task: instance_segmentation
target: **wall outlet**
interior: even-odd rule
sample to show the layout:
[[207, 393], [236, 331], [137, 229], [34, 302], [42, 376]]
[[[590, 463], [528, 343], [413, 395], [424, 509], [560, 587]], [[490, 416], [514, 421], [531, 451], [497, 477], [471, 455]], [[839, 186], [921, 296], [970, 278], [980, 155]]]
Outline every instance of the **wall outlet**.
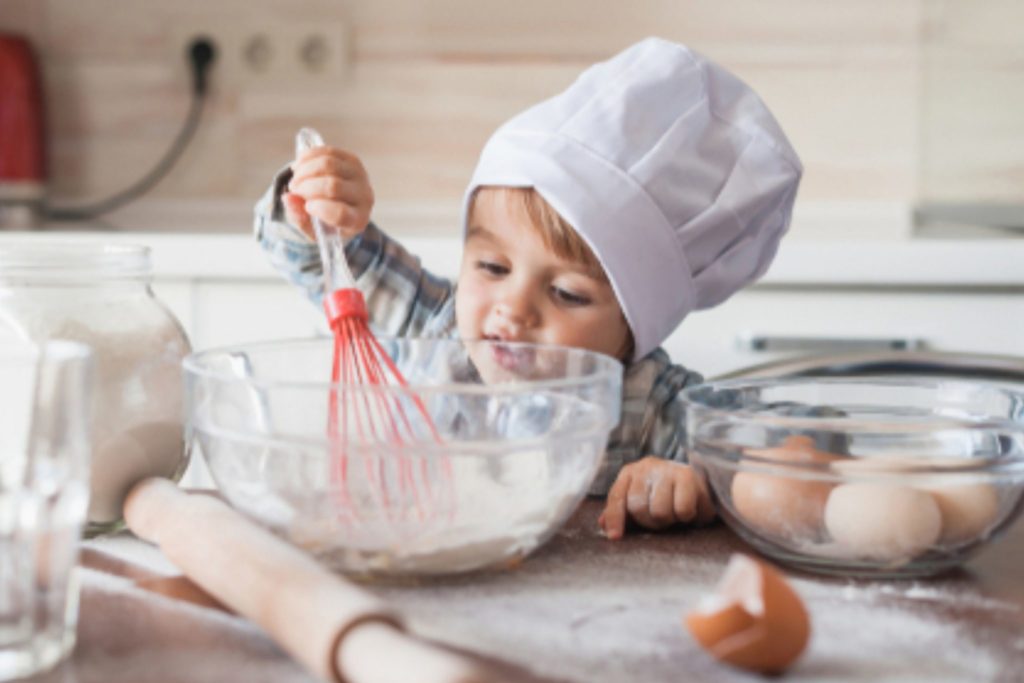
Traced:
[[177, 27], [172, 42], [175, 59], [180, 61], [190, 41], [202, 35], [215, 43], [217, 54], [210, 77], [213, 90], [242, 92], [265, 91], [283, 91], [341, 84], [347, 79], [350, 60], [350, 42], [347, 24], [341, 21], [288, 20], [257, 22], [235, 21]]

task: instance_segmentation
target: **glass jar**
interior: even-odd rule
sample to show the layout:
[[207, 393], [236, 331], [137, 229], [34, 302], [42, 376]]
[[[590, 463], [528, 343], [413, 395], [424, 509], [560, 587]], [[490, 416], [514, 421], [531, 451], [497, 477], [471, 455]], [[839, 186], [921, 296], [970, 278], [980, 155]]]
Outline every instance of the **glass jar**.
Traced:
[[37, 342], [53, 339], [76, 340], [92, 347], [95, 367], [95, 389], [92, 401], [92, 458], [86, 534], [93, 535], [121, 528], [123, 499], [134, 482], [151, 475], [179, 480], [189, 460], [184, 438], [181, 361], [191, 348], [179, 321], [152, 293], [150, 255], [147, 247], [49, 240], [33, 241], [0, 243], [0, 339], [9, 336]]

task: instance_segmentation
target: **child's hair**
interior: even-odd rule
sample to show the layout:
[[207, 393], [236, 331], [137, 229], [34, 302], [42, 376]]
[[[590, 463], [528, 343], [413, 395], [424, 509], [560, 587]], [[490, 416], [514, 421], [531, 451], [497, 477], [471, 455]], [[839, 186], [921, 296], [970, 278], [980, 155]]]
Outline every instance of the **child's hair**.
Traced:
[[579, 234], [533, 187], [503, 187], [491, 189], [503, 192], [510, 207], [521, 209], [529, 219], [531, 225], [537, 232], [545, 245], [560, 258], [588, 269], [602, 281], [607, 282], [608, 278], [599, 260], [592, 250]]
[[[486, 189], [502, 193], [511, 208], [520, 210], [526, 215], [530, 224], [539, 235], [542, 241], [555, 255], [564, 260], [582, 266], [602, 281], [608, 283], [609, 279], [600, 261], [591, 248], [571, 224], [567, 221], [532, 187], [510, 187], [488, 186]], [[620, 359], [626, 360], [632, 355], [634, 348], [633, 334], [630, 329], [624, 348], [617, 354]], [[483, 187], [478, 187], [471, 201], [475, 201], [477, 194]]]

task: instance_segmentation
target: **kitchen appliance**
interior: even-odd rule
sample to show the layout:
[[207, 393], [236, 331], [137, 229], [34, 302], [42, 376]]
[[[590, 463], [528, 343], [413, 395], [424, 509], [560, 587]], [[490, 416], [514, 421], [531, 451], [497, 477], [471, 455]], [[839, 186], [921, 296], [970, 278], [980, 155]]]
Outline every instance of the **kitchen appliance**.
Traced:
[[38, 63], [31, 45], [25, 37], [9, 33], [0, 33], [0, 229], [29, 227], [37, 221], [43, 206], [46, 176], [43, 101]]

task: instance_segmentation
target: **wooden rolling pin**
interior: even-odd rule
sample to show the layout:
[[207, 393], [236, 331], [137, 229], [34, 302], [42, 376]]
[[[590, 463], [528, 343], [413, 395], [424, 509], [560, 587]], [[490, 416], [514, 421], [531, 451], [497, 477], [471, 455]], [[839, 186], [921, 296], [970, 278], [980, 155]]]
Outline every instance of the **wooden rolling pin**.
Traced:
[[470, 659], [427, 642], [405, 632], [399, 615], [377, 598], [326, 570], [308, 555], [242, 516], [223, 502], [211, 496], [186, 493], [166, 479], [148, 479], [133, 487], [126, 500], [124, 511], [128, 526], [138, 537], [157, 544], [169, 560], [200, 587], [229, 608], [259, 624], [286, 651], [321, 678], [342, 683], [466, 683], [494, 683], [498, 679]]

